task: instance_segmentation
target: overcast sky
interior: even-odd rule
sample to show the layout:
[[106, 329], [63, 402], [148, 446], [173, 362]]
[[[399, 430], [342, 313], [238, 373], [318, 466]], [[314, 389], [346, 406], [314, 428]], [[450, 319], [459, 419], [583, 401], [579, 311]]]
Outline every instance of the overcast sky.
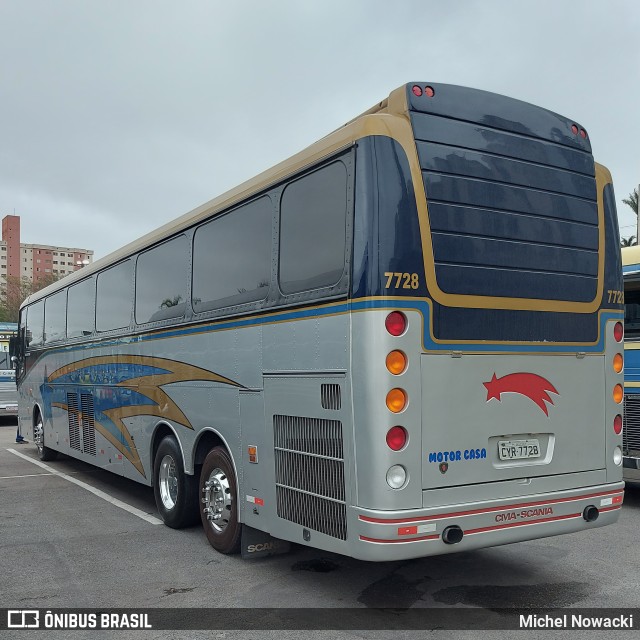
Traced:
[[612, 171], [623, 237], [634, 234], [635, 217], [622, 201], [640, 182], [638, 115], [640, 111], [640, 3], [636, 0], [581, 1], [447, 0], [245, 0], [241, 2], [209, 0], [0, 0], [0, 217], [13, 212], [21, 216], [22, 241], [94, 249], [96, 259], [214, 197], [293, 154], [387, 96], [392, 89], [413, 80], [458, 84], [496, 92], [543, 106], [580, 122], [589, 132], [596, 160]]

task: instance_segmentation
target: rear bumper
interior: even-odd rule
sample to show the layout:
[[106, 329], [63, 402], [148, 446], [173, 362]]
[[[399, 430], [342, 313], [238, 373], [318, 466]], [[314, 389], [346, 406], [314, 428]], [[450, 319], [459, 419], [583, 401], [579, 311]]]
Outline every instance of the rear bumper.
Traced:
[[625, 456], [623, 459], [623, 479], [627, 481], [634, 482], [640, 482], [640, 457], [630, 456]]
[[[364, 560], [399, 560], [468, 550], [586, 530], [614, 523], [618, 518], [624, 495], [624, 482], [500, 500], [460, 504], [449, 507], [438, 507], [394, 512], [357, 509], [358, 539], [351, 555]], [[460, 542], [453, 544], [444, 543], [442, 533], [449, 527], [459, 527], [463, 535]], [[588, 522], [583, 515], [588, 507], [595, 507], [599, 512], [596, 520]]]

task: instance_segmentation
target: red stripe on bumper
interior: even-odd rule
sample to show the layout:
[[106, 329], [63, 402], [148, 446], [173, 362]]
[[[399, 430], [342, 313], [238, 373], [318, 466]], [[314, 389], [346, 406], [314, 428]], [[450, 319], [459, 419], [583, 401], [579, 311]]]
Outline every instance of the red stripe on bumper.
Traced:
[[585, 499], [612, 495], [618, 495], [622, 496], [624, 492], [616, 491], [604, 492], [579, 496], [546, 500], [485, 508], [428, 516], [418, 516], [413, 518], [387, 519], [376, 518], [360, 515], [358, 517], [361, 521], [383, 524], [399, 524], [426, 521], [447, 518], [509, 510], [521, 508], [577, 501]]
[[431, 540], [435, 540], [441, 537], [437, 534], [427, 536], [414, 538], [396, 539], [380, 539], [372, 538], [360, 535], [359, 538], [363, 541], [378, 543], [400, 543], [420, 541]]

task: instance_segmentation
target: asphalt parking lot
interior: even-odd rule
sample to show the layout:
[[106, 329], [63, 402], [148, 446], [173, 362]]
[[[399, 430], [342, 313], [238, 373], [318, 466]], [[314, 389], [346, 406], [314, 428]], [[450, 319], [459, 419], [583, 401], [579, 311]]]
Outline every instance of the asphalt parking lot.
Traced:
[[[629, 487], [618, 524], [581, 533], [465, 553], [393, 563], [367, 563], [295, 545], [289, 554], [252, 561], [221, 555], [210, 548], [199, 526], [177, 532], [158, 523], [152, 490], [66, 457], [39, 467], [33, 444], [16, 445], [14, 424], [0, 423], [0, 594], [3, 608], [102, 607], [358, 607], [362, 608], [471, 607], [489, 610], [504, 607], [637, 607], [640, 590], [640, 548], [637, 543], [640, 526], [640, 489]], [[300, 637], [298, 632], [226, 631], [209, 637]], [[308, 637], [388, 637], [380, 632], [328, 632], [305, 632]], [[132, 637], [175, 638], [206, 637], [201, 633], [137, 632]], [[425, 637], [414, 632], [395, 632], [390, 637]], [[576, 637], [573, 632], [556, 632], [555, 637]], [[502, 632], [486, 632], [487, 637], [499, 637]], [[16, 631], [12, 637], [25, 638], [27, 634]], [[80, 631], [71, 636], [80, 639]]]

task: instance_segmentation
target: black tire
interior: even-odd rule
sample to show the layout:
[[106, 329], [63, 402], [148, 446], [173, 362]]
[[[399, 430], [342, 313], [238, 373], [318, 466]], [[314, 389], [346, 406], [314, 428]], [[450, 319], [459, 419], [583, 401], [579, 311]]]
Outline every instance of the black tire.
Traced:
[[195, 476], [185, 474], [181, 451], [177, 442], [173, 436], [165, 436], [158, 447], [154, 461], [154, 493], [157, 508], [165, 524], [172, 528], [181, 528], [195, 524], [198, 520], [197, 491], [197, 480]]
[[37, 449], [39, 459], [43, 461], [52, 461], [56, 460], [58, 456], [58, 452], [45, 446], [44, 426], [41, 415], [38, 412], [33, 429], [33, 439]]
[[[227, 451], [222, 447], [216, 447], [208, 453], [202, 466], [200, 478], [200, 498], [199, 505], [202, 524], [209, 542], [214, 549], [225, 554], [234, 554], [240, 550], [242, 527], [238, 515], [237, 482], [231, 459]], [[215, 497], [222, 498], [222, 503], [215, 503]]]

